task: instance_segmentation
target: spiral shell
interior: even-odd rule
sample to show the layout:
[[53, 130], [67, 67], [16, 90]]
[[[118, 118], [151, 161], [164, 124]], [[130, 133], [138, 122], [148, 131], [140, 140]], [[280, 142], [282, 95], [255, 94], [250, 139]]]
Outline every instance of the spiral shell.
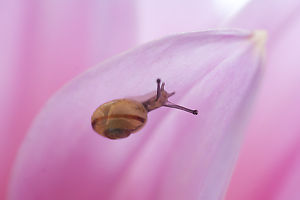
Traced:
[[95, 131], [101, 135], [111, 139], [116, 139], [128, 137], [132, 133], [136, 132], [144, 126], [147, 120], [147, 111], [143, 104], [137, 101], [129, 99], [117, 99], [119, 100], [114, 100], [101, 105], [96, 109], [92, 116], [91, 123], [92, 121], [92, 126]]

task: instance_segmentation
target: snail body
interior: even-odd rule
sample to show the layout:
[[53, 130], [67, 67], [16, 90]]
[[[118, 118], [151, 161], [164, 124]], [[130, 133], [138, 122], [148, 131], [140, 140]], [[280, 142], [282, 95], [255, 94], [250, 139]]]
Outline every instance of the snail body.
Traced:
[[131, 99], [119, 99], [110, 101], [99, 106], [94, 112], [91, 119], [91, 123], [94, 130], [99, 134], [110, 139], [118, 139], [127, 137], [131, 134], [136, 132], [142, 128], [145, 124], [147, 120], [147, 113], [162, 106], [167, 107], [174, 108], [186, 111], [195, 115], [199, 114], [197, 110], [192, 110], [175, 104], [168, 101], [169, 97], [175, 94], [175, 92], [169, 93], [164, 90], [164, 83], [160, 84], [160, 79], [157, 79], [157, 94], [154, 96], [143, 102], [139, 102]]

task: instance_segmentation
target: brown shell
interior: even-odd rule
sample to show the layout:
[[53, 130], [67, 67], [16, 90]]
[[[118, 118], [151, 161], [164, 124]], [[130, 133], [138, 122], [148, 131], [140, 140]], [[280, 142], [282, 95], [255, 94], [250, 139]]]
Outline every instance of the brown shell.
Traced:
[[142, 128], [146, 122], [147, 118], [147, 111], [142, 103], [129, 99], [120, 99], [118, 100], [114, 100], [101, 105], [95, 111], [92, 116], [92, 126], [95, 131], [100, 134], [111, 139], [115, 139], [128, 137], [130, 134], [135, 132]]

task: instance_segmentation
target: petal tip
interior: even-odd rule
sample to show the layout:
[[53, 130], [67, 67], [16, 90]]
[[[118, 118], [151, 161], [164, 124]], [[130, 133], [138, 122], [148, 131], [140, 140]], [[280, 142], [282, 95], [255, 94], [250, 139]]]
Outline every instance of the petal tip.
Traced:
[[265, 45], [267, 38], [267, 32], [264, 30], [257, 30], [253, 32], [252, 35], [251, 39], [255, 45], [255, 53], [256, 53], [261, 56], [264, 57], [265, 53]]

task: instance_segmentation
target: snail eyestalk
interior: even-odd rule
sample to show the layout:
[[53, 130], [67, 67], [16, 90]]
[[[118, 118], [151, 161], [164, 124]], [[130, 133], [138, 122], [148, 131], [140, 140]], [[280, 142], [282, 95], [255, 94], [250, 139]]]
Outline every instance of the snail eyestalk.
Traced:
[[185, 111], [193, 114], [196, 115], [198, 114], [198, 111], [196, 110], [189, 109], [185, 107], [169, 102], [168, 99], [169, 97], [175, 94], [175, 92], [169, 93], [164, 89], [165, 84], [164, 81], [161, 85], [161, 80], [159, 79], [157, 79], [157, 92], [156, 96], [154, 96], [142, 103], [148, 112], [163, 106], [177, 109]]
[[160, 79], [157, 79], [157, 89], [156, 102], [158, 100], [161, 94], [161, 89], [160, 85], [161, 81]]
[[171, 108], [173, 108], [185, 111], [191, 113], [195, 115], [198, 115], [198, 110], [193, 110], [179, 105], [173, 104], [175, 103], [168, 102], [167, 103], [163, 105], [163, 106]]

